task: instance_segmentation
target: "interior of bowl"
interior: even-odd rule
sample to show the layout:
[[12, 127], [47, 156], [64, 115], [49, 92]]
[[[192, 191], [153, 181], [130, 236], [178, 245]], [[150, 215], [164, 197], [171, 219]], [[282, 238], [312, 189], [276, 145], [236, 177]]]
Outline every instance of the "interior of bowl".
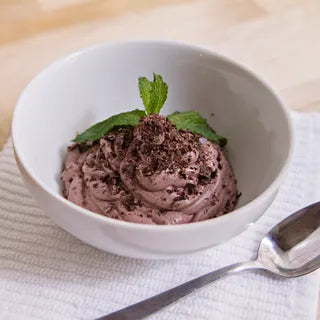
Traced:
[[119, 112], [143, 107], [138, 91], [137, 80], [139, 76], [151, 77], [153, 72], [161, 74], [169, 86], [168, 99], [161, 114], [193, 109], [200, 112], [218, 133], [228, 138], [226, 151], [233, 167], [238, 181], [238, 188], [242, 194], [237, 207], [247, 204], [264, 191], [278, 175], [287, 159], [290, 145], [289, 126], [286, 115], [277, 98], [267, 87], [252, 74], [233, 63], [215, 54], [196, 48], [179, 44], [156, 42], [131, 42], [105, 45], [77, 53], [55, 63], [45, 70], [31, 82], [22, 95], [15, 110], [13, 126], [13, 135], [15, 147], [23, 163], [33, 176], [51, 191], [61, 195], [60, 174], [66, 149], [77, 132], [81, 131], [93, 124]]

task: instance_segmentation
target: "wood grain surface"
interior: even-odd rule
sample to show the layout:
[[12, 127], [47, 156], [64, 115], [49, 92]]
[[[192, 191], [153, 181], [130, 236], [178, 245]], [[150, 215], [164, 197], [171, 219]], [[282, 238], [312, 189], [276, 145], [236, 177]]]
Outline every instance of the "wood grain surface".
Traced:
[[245, 64], [268, 80], [281, 95], [291, 109], [308, 112], [320, 110], [320, 0], [292, 0], [135, 0], [0, 0], [0, 149], [9, 135], [13, 108], [20, 93], [33, 76], [54, 60], [80, 48], [108, 41], [131, 39], [161, 39], [180, 40], [205, 46], [235, 59]]

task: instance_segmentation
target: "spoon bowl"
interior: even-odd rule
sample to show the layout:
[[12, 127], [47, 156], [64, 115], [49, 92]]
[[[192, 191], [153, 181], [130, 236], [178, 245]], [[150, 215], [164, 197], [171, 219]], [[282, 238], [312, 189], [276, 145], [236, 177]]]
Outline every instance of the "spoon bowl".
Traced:
[[258, 253], [258, 260], [263, 266], [267, 270], [284, 277], [295, 277], [307, 274], [315, 270], [320, 267], [320, 257], [318, 248], [320, 248], [320, 202], [318, 202], [300, 210], [286, 218], [269, 231], [261, 241]]

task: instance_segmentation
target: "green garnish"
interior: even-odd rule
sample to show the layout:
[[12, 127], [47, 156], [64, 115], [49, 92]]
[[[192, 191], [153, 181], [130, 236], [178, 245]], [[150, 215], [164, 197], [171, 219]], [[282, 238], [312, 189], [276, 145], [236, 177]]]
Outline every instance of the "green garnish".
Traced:
[[82, 143], [88, 141], [94, 141], [99, 139], [107, 133], [116, 127], [127, 126], [133, 126], [133, 127], [137, 126], [141, 118], [146, 115], [144, 111], [136, 109], [132, 111], [121, 113], [113, 116], [103, 121], [97, 123], [86, 130], [82, 133], [77, 135], [73, 141], [78, 143]]
[[182, 129], [191, 131], [191, 132], [199, 134], [208, 139], [219, 144], [221, 147], [225, 146], [227, 142], [226, 138], [216, 134], [216, 132], [210, 127], [205, 118], [201, 117], [199, 113], [195, 111], [186, 111], [184, 112], [175, 112], [169, 115], [168, 119], [173, 122], [178, 129]]
[[140, 77], [138, 81], [139, 85], [140, 95], [143, 101], [146, 110], [147, 116], [154, 113], [159, 114], [161, 109], [163, 106], [167, 98], [168, 86], [163, 80], [161, 76], [154, 73], [153, 76], [153, 82], [149, 81], [146, 77]]
[[[142, 117], [156, 113], [158, 115], [167, 98], [168, 88], [167, 84], [163, 80], [161, 76], [154, 73], [153, 76], [153, 82], [144, 77], [140, 77], [138, 81], [140, 93], [146, 111], [138, 110], [138, 109], [131, 111], [118, 114], [113, 116], [90, 127], [82, 133], [77, 135], [73, 141], [77, 143], [83, 143], [89, 141], [94, 141], [99, 139], [116, 127], [129, 126], [136, 127]], [[185, 112], [175, 112], [168, 116], [168, 120], [172, 121], [179, 130], [184, 129], [200, 135], [218, 144], [222, 147], [226, 145], [227, 141], [225, 137], [220, 136], [210, 127], [205, 118], [201, 117], [199, 113], [195, 111], [187, 111]]]

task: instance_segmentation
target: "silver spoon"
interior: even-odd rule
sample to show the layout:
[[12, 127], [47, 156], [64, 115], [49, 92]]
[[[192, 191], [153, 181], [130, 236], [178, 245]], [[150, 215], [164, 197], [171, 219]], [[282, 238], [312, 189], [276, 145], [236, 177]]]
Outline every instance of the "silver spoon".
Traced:
[[209, 273], [194, 279], [157, 295], [100, 318], [97, 320], [135, 320], [144, 318], [175, 302], [183, 297], [208, 284], [223, 277], [243, 271], [258, 269], [263, 270], [282, 277], [298, 277], [312, 272], [320, 267], [320, 201], [296, 212], [283, 220], [267, 233], [261, 241], [256, 259], [248, 262], [234, 264]]

